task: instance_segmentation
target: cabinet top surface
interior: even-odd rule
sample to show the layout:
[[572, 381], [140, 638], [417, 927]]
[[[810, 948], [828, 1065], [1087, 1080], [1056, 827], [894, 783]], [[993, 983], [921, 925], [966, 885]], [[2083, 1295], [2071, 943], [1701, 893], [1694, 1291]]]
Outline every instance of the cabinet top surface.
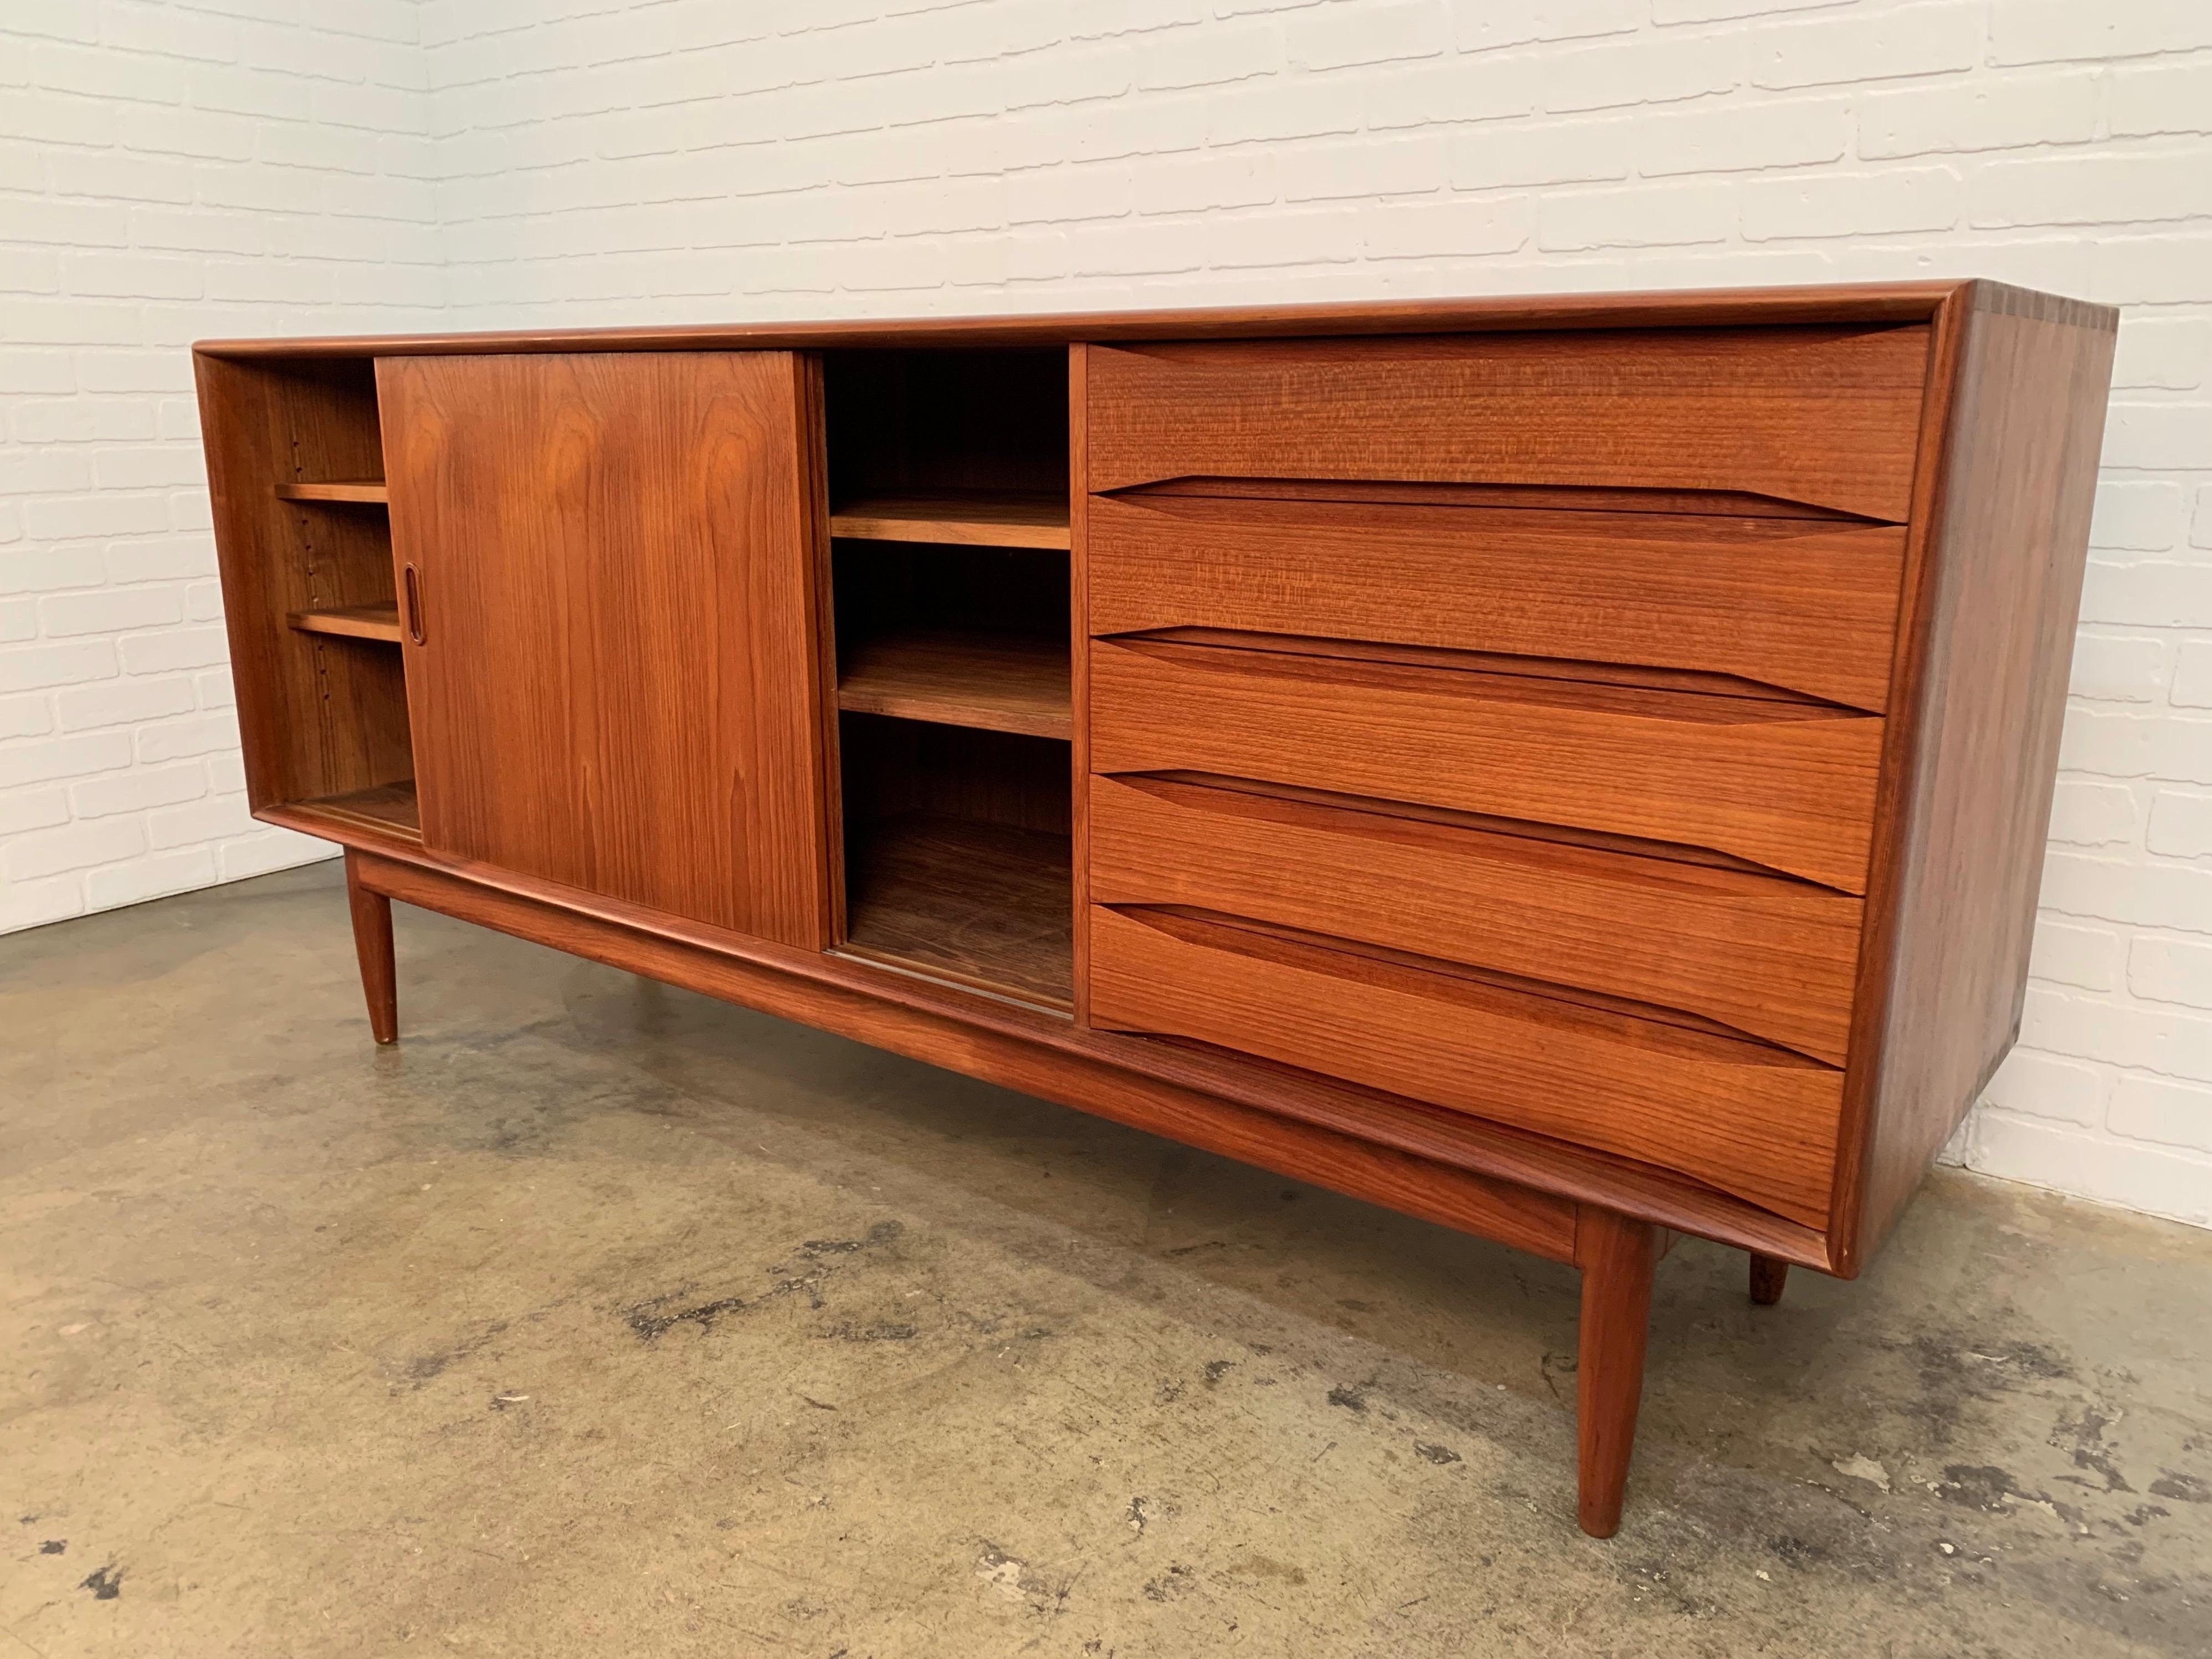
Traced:
[[1033, 346], [1179, 338], [1474, 331], [1565, 328], [1668, 327], [1803, 324], [1901, 324], [1926, 319], [1953, 299], [1969, 299], [1974, 308], [2036, 316], [2050, 321], [2103, 330], [2117, 327], [2117, 311], [2100, 306], [1975, 278], [1906, 283], [1630, 293], [1520, 295], [1282, 306], [936, 318], [553, 329], [497, 331], [203, 340], [193, 348], [199, 354], [230, 358], [854, 347]]

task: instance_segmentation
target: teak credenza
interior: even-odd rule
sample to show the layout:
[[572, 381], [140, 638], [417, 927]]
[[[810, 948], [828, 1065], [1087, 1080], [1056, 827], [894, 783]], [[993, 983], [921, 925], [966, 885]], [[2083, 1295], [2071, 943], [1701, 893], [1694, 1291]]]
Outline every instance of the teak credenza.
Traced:
[[341, 842], [374, 1036], [397, 1036], [390, 902], [398, 898], [937, 1063], [1579, 1267], [1580, 1519], [1598, 1536], [1617, 1528], [1639, 1397], [1654, 1261], [1677, 1230], [1748, 1249], [1753, 1299], [1774, 1301], [1790, 1264], [1855, 1276], [2017, 1033], [2116, 325], [2110, 310], [1977, 281], [1888, 286], [1005, 319], [203, 343], [196, 363], [249, 792], [259, 817]]

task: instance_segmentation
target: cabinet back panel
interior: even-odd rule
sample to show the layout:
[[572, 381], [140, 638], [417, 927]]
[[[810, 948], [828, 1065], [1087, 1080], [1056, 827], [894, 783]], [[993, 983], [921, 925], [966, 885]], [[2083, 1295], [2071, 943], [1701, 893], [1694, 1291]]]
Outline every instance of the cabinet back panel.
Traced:
[[1068, 558], [1065, 552], [854, 539], [834, 542], [836, 637], [842, 647], [922, 628], [1064, 639], [1069, 628]]
[[1072, 811], [1066, 743], [1044, 738], [860, 714], [848, 714], [840, 720], [845, 811], [854, 819], [926, 814], [1063, 835], [1070, 832]]
[[836, 503], [863, 496], [930, 492], [1040, 492], [1064, 495], [1068, 484], [1066, 371], [1064, 349], [1019, 350], [856, 350], [824, 353], [825, 413], [831, 496]]

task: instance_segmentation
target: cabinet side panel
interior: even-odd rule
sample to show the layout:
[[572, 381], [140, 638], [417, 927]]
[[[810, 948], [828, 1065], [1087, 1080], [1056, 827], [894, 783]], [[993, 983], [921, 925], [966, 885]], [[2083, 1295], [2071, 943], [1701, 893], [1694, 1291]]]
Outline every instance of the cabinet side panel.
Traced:
[[249, 803], [257, 811], [300, 796], [303, 737], [313, 732], [311, 653], [287, 651], [283, 615], [308, 603], [304, 579], [289, 576], [283, 553], [282, 521], [267, 482], [276, 476], [275, 425], [267, 409], [266, 377], [228, 360], [198, 356], [195, 362], [202, 431]]
[[1929, 547], [1909, 774], [1898, 803], [1884, 1011], [1880, 1030], [1854, 1066], [1866, 1114], [1863, 1164], [1840, 1172], [1841, 1269], [1853, 1273], [1883, 1237], [2017, 1035], [2047, 831], [2115, 336], [2114, 313], [2093, 307], [2018, 306], [2010, 290], [1978, 283], [1958, 301], [1965, 307], [1942, 477]]

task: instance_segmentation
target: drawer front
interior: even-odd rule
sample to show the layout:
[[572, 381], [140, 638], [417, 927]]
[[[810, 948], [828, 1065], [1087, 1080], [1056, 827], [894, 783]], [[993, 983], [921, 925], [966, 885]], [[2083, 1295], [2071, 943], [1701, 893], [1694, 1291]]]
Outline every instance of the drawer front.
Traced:
[[1087, 562], [1090, 628], [1098, 635], [1193, 627], [1385, 642], [1701, 672], [1739, 677], [1879, 712], [1887, 706], [1904, 550], [1902, 528], [1800, 519], [1713, 518], [1155, 495], [1095, 500], [1088, 507]]
[[1771, 1048], [1670, 1027], [1170, 913], [1095, 908], [1091, 916], [1091, 1018], [1097, 1026], [1202, 1041], [1678, 1170], [1814, 1227], [1825, 1224], [1841, 1098], [1841, 1073]]
[[1820, 326], [1171, 343], [1127, 348], [1091, 347], [1087, 356], [1087, 489], [1099, 493], [1176, 478], [1209, 477], [1421, 482], [1749, 492], [1895, 522], [1906, 519], [1928, 358], [1927, 327], [1869, 330]]
[[1090, 761], [1093, 772], [1188, 771], [1400, 801], [1711, 849], [1850, 893], [1863, 893], [1883, 720], [1804, 705], [1531, 679], [1506, 675], [1152, 641], [1097, 641], [1090, 645]]
[[1098, 904], [1188, 907], [1442, 959], [1563, 988], [1600, 994], [1705, 1019], [1838, 1066], [1844, 1060], [1863, 904], [1859, 899], [1774, 878], [1329, 805], [1158, 779], [1095, 777], [1090, 781], [1090, 897]]

